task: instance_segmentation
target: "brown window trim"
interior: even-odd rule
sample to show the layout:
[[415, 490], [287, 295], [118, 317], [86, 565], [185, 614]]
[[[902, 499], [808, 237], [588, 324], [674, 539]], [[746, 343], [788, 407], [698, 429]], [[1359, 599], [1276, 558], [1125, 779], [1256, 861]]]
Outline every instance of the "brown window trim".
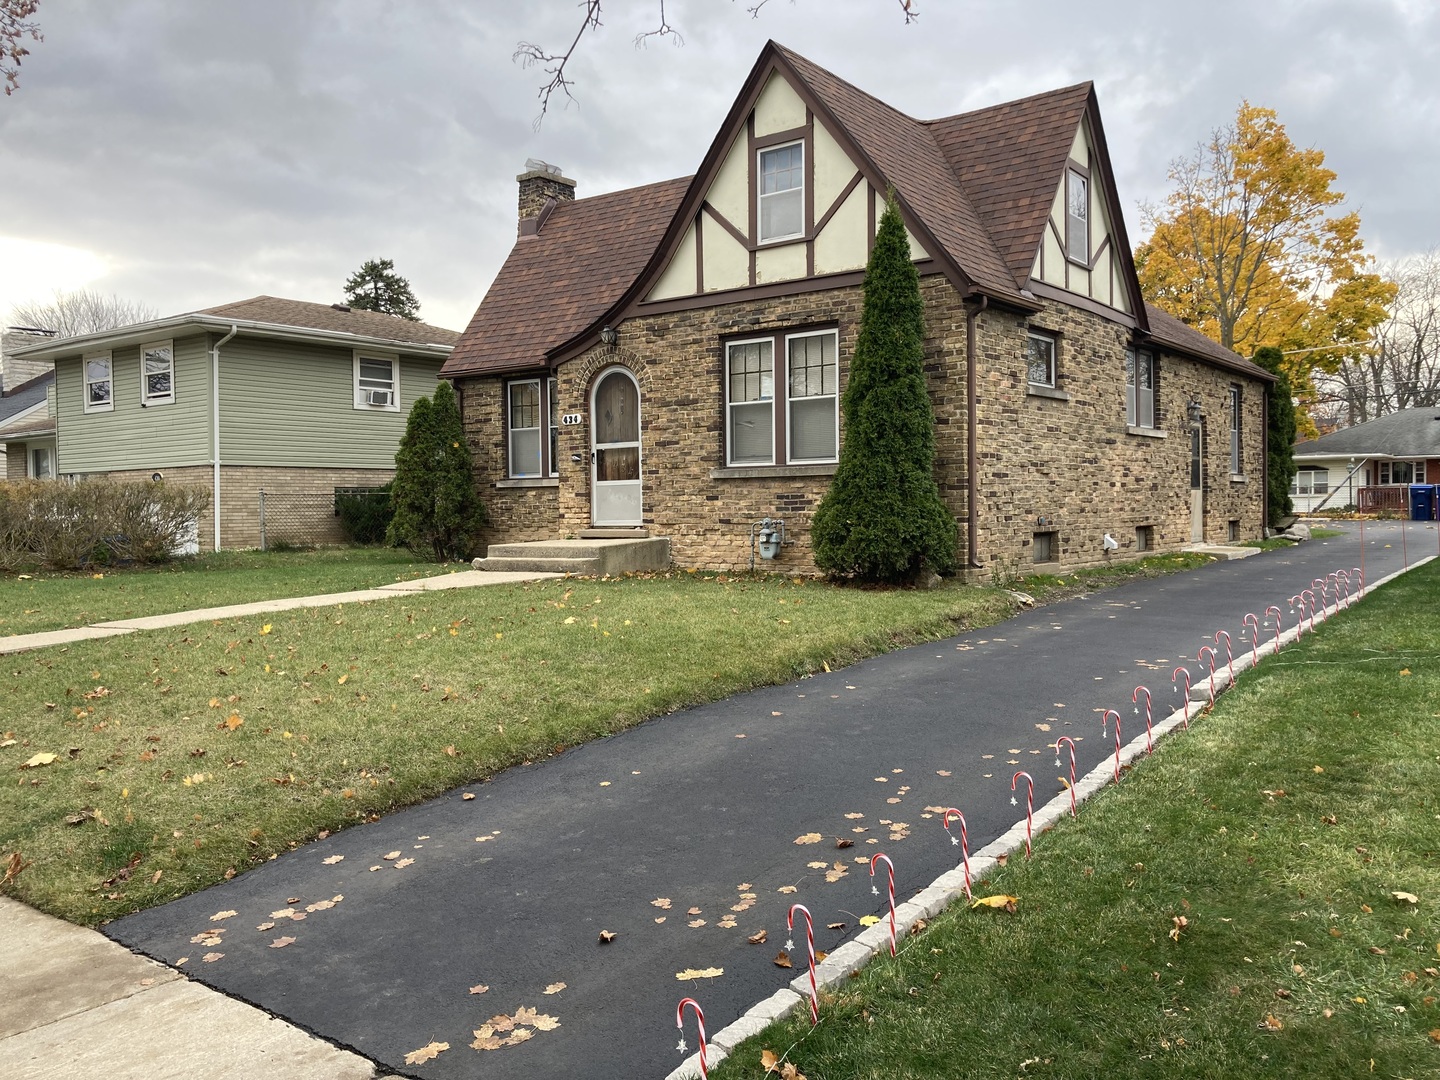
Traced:
[[[551, 451], [551, 394], [558, 396], [558, 384], [555, 374], [546, 372], [506, 377], [502, 381], [502, 428], [504, 447], [505, 475], [503, 480], [495, 482], [497, 487], [549, 486], [536, 481], [558, 481], [558, 463]], [[512, 477], [511, 439], [510, 390], [511, 385], [538, 381], [539, 385], [540, 451], [540, 474], [532, 477]]]
[[[1090, 220], [1089, 205], [1093, 180], [1090, 168], [1068, 157], [1066, 165], [1064, 208], [1065, 212], [1065, 230], [1063, 253], [1067, 263], [1091, 271], [1093, 267], [1092, 255], [1090, 251], [1093, 234], [1093, 224]], [[1087, 255], [1085, 259], [1076, 258], [1071, 254], [1070, 235], [1069, 191], [1069, 176], [1072, 172], [1084, 179], [1086, 186], [1086, 249]]]

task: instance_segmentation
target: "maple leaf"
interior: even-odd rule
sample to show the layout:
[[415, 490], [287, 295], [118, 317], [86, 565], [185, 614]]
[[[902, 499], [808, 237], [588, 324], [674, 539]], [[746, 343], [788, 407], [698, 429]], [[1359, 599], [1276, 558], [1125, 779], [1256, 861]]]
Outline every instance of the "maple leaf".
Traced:
[[819, 843], [822, 839], [821, 834], [813, 832], [804, 834], [796, 838], [792, 843], [798, 846]]
[[848, 867], [842, 862], [836, 862], [825, 874], [825, 880], [829, 883], [833, 883], [839, 880], [848, 874]]
[[779, 1068], [779, 1060], [775, 1053], [768, 1049], [762, 1049], [761, 1056], [761, 1064], [764, 1066], [766, 1074], [773, 1072], [777, 1072]]
[[475, 799], [474, 793], [468, 792], [462, 794], [462, 800], [467, 801], [471, 801]]
[[663, 909], [668, 909], [671, 907], [672, 901], [668, 898], [661, 897], [651, 901], [652, 906]]
[[1262, 1030], [1278, 1031], [1283, 1028], [1283, 1024], [1279, 1019], [1272, 1015], [1267, 1015], [1264, 1021], [1259, 1025]]
[[806, 864], [808, 869], [826, 869], [828, 865], [825, 861], [812, 861]]
[[786, 1062], [782, 1067], [780, 1071], [781, 1080], [807, 1080], [804, 1074], [800, 1073], [795, 1065], [790, 1062]]
[[747, 939], [749, 943], [753, 945], [758, 944], [764, 944], [768, 937], [767, 929], [762, 929], [751, 935]]
[[798, 891], [796, 886], [792, 885], [786, 885], [778, 888], [776, 892], [783, 894], [792, 894]]
[[51, 764], [56, 760], [56, 754], [47, 752], [42, 752], [36, 754], [20, 766], [21, 769], [37, 768]]
[[217, 952], [211, 952], [206, 954], [202, 957], [202, 961], [206, 963], [212, 963], [223, 958], [224, 954]]
[[1392, 891], [1391, 896], [1398, 902], [1413, 904], [1419, 904], [1418, 896], [1408, 892], [1400, 891]]
[[507, 1032], [511, 1030], [515, 1027], [515, 1022], [513, 1018], [506, 1014], [499, 1014], [490, 1018], [487, 1022], [496, 1032]]
[[266, 921], [256, 926], [256, 930], [262, 932], [272, 929], [275, 925], [275, 921]]
[[616, 932], [605, 930], [601, 930], [598, 939], [598, 943], [603, 945], [612, 943], [617, 936]]
[[775, 966], [788, 969], [793, 967], [789, 954], [784, 950], [782, 950], [774, 957], [773, 962]]
[[520, 1006], [513, 1015], [513, 1019], [517, 1025], [532, 1025], [537, 1014], [537, 1010], [534, 1007]]
[[296, 939], [290, 936], [281, 936], [270, 943], [269, 948], [276, 949], [283, 948], [293, 943]]
[[344, 860], [345, 856], [341, 854], [337, 854], [326, 858], [322, 860], [324, 865], [334, 865]]
[[687, 912], [688, 915], [693, 916], [698, 916], [702, 914], [702, 910], [698, 907], [691, 907]]
[[550, 1031], [561, 1026], [558, 1018], [545, 1014], [536, 1014], [531, 1022], [532, 1026], [539, 1031]]
[[382, 859], [387, 860], [391, 860], [399, 858], [402, 851], [396, 850], [382, 856]]
[[470, 1043], [471, 1047], [478, 1051], [496, 1050], [504, 1046], [505, 1042], [493, 1034], [493, 1029], [489, 1029], [487, 1034], [481, 1036], [478, 1031], [487, 1031], [488, 1024], [476, 1032], [476, 1039]]
[[238, 912], [234, 910], [225, 910], [216, 913], [210, 917], [210, 921], [222, 921], [236, 916]]
[[844, 849], [854, 846], [854, 840], [847, 838], [837, 838], [835, 845], [837, 849]]
[[322, 900], [306, 906], [306, 912], [312, 913], [319, 910], [327, 910], [332, 908], [336, 905], [334, 901]]
[[696, 969], [692, 968], [676, 973], [676, 979], [681, 981], [704, 978], [715, 978], [723, 975], [725, 969], [717, 967], [702, 969]]
[[392, 865], [396, 868], [403, 868], [413, 864], [415, 860], [411, 858], [405, 858], [401, 859], [397, 859]]
[[549, 995], [557, 994], [567, 988], [565, 982], [555, 982], [547, 986], [542, 993]]
[[699, 918], [688, 921], [687, 925], [691, 928], [699, 928], [706, 925], [706, 920]]
[[432, 1060], [440, 1053], [449, 1049], [449, 1042], [436, 1042], [432, 1042], [417, 1050], [406, 1054], [404, 1060], [407, 1065], [416, 1065]]
[[243, 718], [237, 713], [232, 713], [223, 723], [223, 727], [232, 732], [245, 724]]
[[977, 899], [970, 905], [972, 909], [982, 907], [986, 907], [994, 909], [1002, 909], [1013, 913], [1019, 897], [1002, 894], [998, 894]]
[[478, 984], [469, 988], [469, 993], [473, 995], [488, 993], [489, 987], [485, 984]]
[[503, 1045], [508, 1046], [517, 1045], [534, 1037], [534, 1031], [527, 1028], [517, 1028], [503, 1041]]

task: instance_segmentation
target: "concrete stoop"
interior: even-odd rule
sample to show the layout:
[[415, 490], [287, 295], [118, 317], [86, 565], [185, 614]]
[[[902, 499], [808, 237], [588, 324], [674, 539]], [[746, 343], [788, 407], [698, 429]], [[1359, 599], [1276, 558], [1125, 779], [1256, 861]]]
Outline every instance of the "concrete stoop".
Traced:
[[634, 537], [606, 539], [551, 540], [489, 545], [486, 557], [473, 559], [473, 569], [484, 571], [568, 573], [585, 576], [619, 575], [623, 573], [664, 570], [670, 566], [670, 545], [667, 537]]
[[1215, 558], [1231, 561], [1246, 558], [1259, 554], [1261, 549], [1257, 548], [1240, 546], [1202, 543], [1187, 545], [1182, 549], [1187, 552], [1196, 552], [1209, 555]]

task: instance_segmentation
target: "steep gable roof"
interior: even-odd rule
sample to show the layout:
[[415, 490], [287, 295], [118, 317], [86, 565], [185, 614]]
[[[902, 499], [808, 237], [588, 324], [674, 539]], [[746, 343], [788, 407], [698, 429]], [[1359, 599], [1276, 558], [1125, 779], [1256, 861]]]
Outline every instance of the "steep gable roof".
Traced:
[[446, 378], [543, 365], [546, 355], [602, 316], [645, 267], [671, 220], [692, 179], [685, 177], [555, 205], [536, 234], [519, 238], [440, 374]]
[[1407, 459], [1440, 458], [1440, 406], [1406, 409], [1305, 442], [1297, 443], [1294, 448], [1295, 456], [1376, 456]]
[[192, 313], [278, 325], [321, 330], [405, 343], [440, 345], [453, 345], [461, 335], [454, 331], [378, 312], [262, 295]]

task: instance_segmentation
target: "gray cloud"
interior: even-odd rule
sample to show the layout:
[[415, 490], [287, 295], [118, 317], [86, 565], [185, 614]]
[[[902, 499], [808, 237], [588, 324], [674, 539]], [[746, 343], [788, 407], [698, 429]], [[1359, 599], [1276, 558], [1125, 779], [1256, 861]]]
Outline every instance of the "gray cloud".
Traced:
[[1086, 79], [1095, 80], [1132, 241], [1144, 236], [1137, 204], [1165, 198], [1167, 164], [1231, 118], [1241, 98], [1276, 108], [1296, 142], [1324, 149], [1375, 253], [1391, 258], [1440, 244], [1440, 202], [1432, 194], [1440, 162], [1440, 14], [1425, 0], [1142, 2], [919, 0], [921, 20], [906, 28], [890, 0], [801, 0], [770, 3], [752, 20], [741, 1], [669, 0], [667, 10], [686, 44], [631, 42], [655, 23], [656, 0], [609, 0], [602, 30], [583, 43], [573, 68], [577, 101], [555, 109], [534, 131], [540, 73], [510, 62], [517, 40], [559, 45], [574, 35], [580, 10], [571, 1], [421, 5], [369, 0], [251, 0], [243, 5], [132, 0], [45, 0], [39, 14], [47, 37], [24, 62], [21, 91], [0, 103], [0, 140], [6, 163], [0, 234], [97, 250], [114, 270], [96, 285], [174, 312], [263, 292], [316, 300], [337, 299], [343, 278], [366, 257], [387, 256], [411, 279], [428, 320], [463, 327], [507, 253], [514, 233], [514, 177], [529, 155], [560, 163], [588, 195], [694, 171], [763, 43], [772, 36], [914, 116], [944, 115]]

